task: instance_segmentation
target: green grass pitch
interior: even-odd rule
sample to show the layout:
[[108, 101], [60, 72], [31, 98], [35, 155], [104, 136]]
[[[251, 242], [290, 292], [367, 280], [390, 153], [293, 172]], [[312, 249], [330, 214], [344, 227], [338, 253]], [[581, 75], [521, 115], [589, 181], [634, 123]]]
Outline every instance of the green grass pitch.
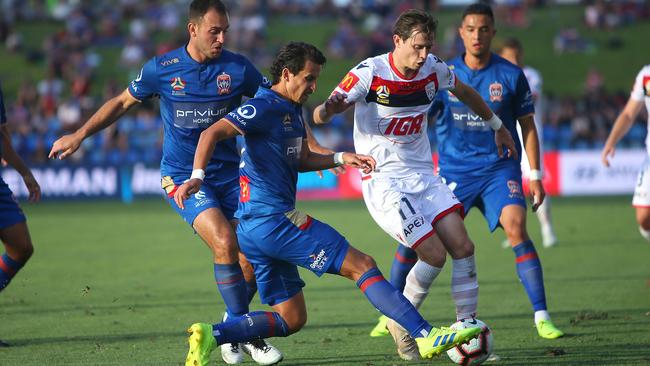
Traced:
[[[29, 264], [0, 296], [0, 338], [14, 346], [0, 349], [0, 365], [182, 365], [186, 350], [185, 327], [196, 321], [218, 322], [224, 307], [215, 287], [210, 252], [163, 200], [146, 200], [127, 205], [111, 202], [24, 204], [37, 252]], [[553, 249], [537, 247], [544, 266], [549, 307], [556, 324], [569, 335], [554, 341], [540, 339], [533, 328], [531, 307], [516, 277], [512, 251], [501, 249], [502, 233], [490, 235], [480, 214], [473, 210], [465, 222], [476, 245], [480, 290], [479, 315], [494, 331], [495, 351], [502, 359], [496, 365], [650, 365], [650, 245], [638, 235], [629, 196], [616, 198], [553, 199], [553, 214], [561, 244]], [[320, 279], [303, 270], [309, 322], [299, 334], [272, 340], [285, 354], [284, 365], [404, 365], [397, 356], [391, 338], [373, 339], [367, 336], [378, 315], [351, 281], [329, 275]], [[337, 228], [357, 247], [374, 256], [384, 273], [388, 274], [395, 243], [374, 224], [361, 201], [299, 203], [301, 209]], [[453, 322], [449, 265], [435, 283], [421, 311], [435, 325], [447, 325]], [[539, 242], [538, 223], [533, 217], [528, 224], [533, 239]], [[452, 364], [445, 355], [431, 361], [413, 364]], [[213, 354], [214, 364], [223, 364], [218, 351]], [[255, 298], [251, 309], [264, 309]]]

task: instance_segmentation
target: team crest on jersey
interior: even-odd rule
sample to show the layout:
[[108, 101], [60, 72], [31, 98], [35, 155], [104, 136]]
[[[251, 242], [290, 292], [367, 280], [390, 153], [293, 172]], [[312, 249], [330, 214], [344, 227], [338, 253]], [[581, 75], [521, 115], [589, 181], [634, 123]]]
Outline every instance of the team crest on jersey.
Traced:
[[218, 95], [229, 94], [231, 91], [231, 79], [230, 75], [225, 72], [217, 76], [217, 83]]
[[495, 82], [491, 84], [490, 83], [489, 89], [490, 101], [493, 102], [501, 102], [502, 100], [503, 91], [503, 87], [501, 83]]
[[383, 85], [379, 85], [376, 90], [377, 98], [377, 102], [380, 103], [385, 104], [389, 104], [390, 90], [387, 86]]
[[645, 96], [650, 97], [650, 76], [644, 76], [643, 79], [643, 85]]
[[436, 88], [436, 84], [435, 82], [431, 82], [427, 84], [425, 88], [426, 94], [428, 98], [430, 101], [434, 99], [437, 91]]
[[348, 72], [348, 73], [339, 84], [339, 87], [346, 92], [350, 92], [351, 90], [358, 82], [360, 80], [358, 76], [351, 72]]
[[510, 192], [509, 197], [512, 198], [523, 198], [522, 190], [520, 184], [516, 181], [512, 180], [508, 180], [507, 183], [508, 188]]
[[171, 84], [170, 84], [174, 92], [175, 91], [181, 91], [185, 88], [186, 84], [185, 83], [181, 78], [182, 77], [174, 77], [171, 82]]

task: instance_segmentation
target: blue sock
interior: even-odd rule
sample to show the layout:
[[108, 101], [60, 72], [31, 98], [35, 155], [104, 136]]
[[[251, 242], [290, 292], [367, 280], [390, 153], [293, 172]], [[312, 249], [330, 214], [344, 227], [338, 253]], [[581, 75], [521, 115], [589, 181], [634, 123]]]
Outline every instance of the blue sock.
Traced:
[[217, 286], [226, 306], [229, 317], [234, 318], [248, 313], [248, 301], [247, 288], [243, 273], [239, 263], [227, 264], [218, 264], [214, 263], [214, 273]]
[[420, 337], [428, 335], [432, 327], [418, 312], [408, 300], [384, 278], [380, 271], [376, 267], [369, 270], [361, 276], [357, 282], [357, 285], [366, 296], [373, 306], [379, 310], [384, 315], [394, 320], [403, 327], [414, 337]]
[[257, 311], [234, 318], [228, 319], [227, 321], [213, 325], [213, 334], [218, 344], [246, 342], [257, 339], [275, 337], [285, 337], [289, 335], [288, 326], [279, 314], [275, 312], [269, 312]]
[[11, 258], [5, 253], [0, 258], [0, 292], [4, 289], [15, 275], [22, 267], [24, 263], [19, 262]]
[[518, 276], [526, 291], [530, 301], [533, 306], [534, 311], [547, 310], [545, 295], [542, 267], [534, 246], [531, 240], [527, 240], [513, 247], [516, 257], [516, 268]]
[[247, 281], [246, 284], [247, 290], [247, 294], [248, 304], [250, 304], [250, 303], [254, 297], [257, 291], [257, 285], [255, 280], [254, 279], [251, 281]]
[[398, 291], [403, 292], [408, 274], [418, 260], [417, 254], [414, 250], [404, 246], [399, 243], [392, 263], [390, 275], [390, 282]]

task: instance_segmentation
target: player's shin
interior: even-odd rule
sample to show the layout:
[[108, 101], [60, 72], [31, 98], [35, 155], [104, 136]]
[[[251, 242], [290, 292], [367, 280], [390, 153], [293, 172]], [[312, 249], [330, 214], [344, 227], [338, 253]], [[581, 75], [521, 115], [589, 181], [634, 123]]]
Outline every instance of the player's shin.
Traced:
[[474, 255], [465, 258], [453, 260], [453, 264], [451, 284], [451, 289], [452, 297], [456, 306], [456, 310], [457, 320], [475, 317], [477, 309], [479, 288], [476, 271], [475, 259]]
[[398, 244], [397, 250], [396, 250], [391, 267], [390, 278], [390, 283], [399, 291], [404, 291], [405, 286], [407, 279], [409, 273], [417, 261], [418, 261], [417, 254], [414, 250], [400, 244]]
[[432, 283], [439, 274], [442, 268], [432, 266], [421, 260], [419, 260], [408, 274], [406, 281], [406, 285], [403, 292], [405, 297], [413, 304], [415, 308], [419, 308], [426, 298], [429, 292], [429, 289]]
[[433, 327], [424, 320], [412, 304], [396, 289], [386, 280], [378, 269], [375, 266], [363, 274], [357, 281], [357, 285], [375, 308], [379, 310], [384, 315], [394, 320], [403, 327], [414, 337], [426, 337]]
[[229, 316], [234, 317], [241, 316], [248, 313], [248, 308], [249, 298], [247, 286], [242, 270], [238, 262], [231, 264], [214, 264], [214, 274], [218, 289], [226, 305]]
[[0, 292], [6, 287], [19, 270], [23, 267], [24, 263], [19, 262], [15, 260], [10, 257], [5, 252], [0, 258]]
[[547, 309], [546, 302], [543, 278], [542, 266], [532, 241], [528, 240], [521, 243], [513, 247], [516, 257], [516, 267], [518, 276], [527, 293], [530, 301], [535, 311], [542, 311]]
[[268, 312], [259, 311], [246, 314], [242, 316], [231, 318], [224, 322], [213, 325], [213, 333], [218, 345], [229, 343], [240, 343], [247, 342], [258, 339], [274, 337], [287, 337], [290, 333], [287, 324], [281, 316], [275, 312]]

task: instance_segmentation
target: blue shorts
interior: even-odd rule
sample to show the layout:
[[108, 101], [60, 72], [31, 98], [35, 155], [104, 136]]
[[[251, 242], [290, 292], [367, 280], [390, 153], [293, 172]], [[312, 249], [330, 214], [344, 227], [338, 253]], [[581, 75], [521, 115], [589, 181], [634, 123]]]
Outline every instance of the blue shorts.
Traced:
[[348, 251], [349, 245], [346, 239], [330, 226], [294, 210], [284, 215], [280, 214], [252, 220], [241, 219], [237, 229], [237, 234], [240, 248], [254, 268], [259, 293], [261, 302], [272, 306], [286, 301], [301, 291], [305, 284], [301, 279], [298, 272], [297, 265], [306, 269], [321, 277], [324, 273], [338, 274]]
[[18, 223], [25, 222], [26, 218], [22, 210], [19, 206], [13, 194], [6, 183], [0, 179], [0, 230], [14, 225]]
[[515, 167], [506, 166], [480, 175], [461, 173], [440, 172], [445, 179], [446, 183], [463, 205], [465, 210], [466, 215], [472, 207], [477, 207], [483, 214], [487, 221], [490, 230], [493, 231], [500, 225], [499, 220], [503, 208], [509, 205], [515, 204], [526, 208], [526, 203], [522, 188], [522, 177], [519, 165]]
[[239, 177], [235, 176], [233, 179], [225, 182], [214, 183], [209, 181], [204, 181], [199, 191], [188, 198], [185, 202], [185, 209], [180, 209], [175, 202], [173, 198], [178, 185], [174, 183], [177, 177], [162, 177], [162, 187], [166, 193], [167, 199], [170, 204], [176, 211], [188, 224], [192, 225], [197, 216], [202, 212], [210, 208], [216, 208], [220, 210], [228, 220], [232, 220], [238, 204], [239, 186]]

